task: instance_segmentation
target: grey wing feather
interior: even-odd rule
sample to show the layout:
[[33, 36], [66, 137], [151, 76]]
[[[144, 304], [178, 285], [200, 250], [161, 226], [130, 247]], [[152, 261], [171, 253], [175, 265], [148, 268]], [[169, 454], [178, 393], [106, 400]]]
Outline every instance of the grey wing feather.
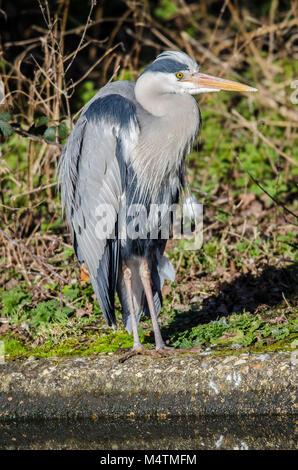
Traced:
[[[78, 121], [71, 134], [64, 149], [60, 165], [59, 178], [61, 189], [62, 202], [70, 227], [72, 238], [78, 259], [86, 265], [96, 295], [102, 310], [109, 325], [116, 324], [114, 309], [114, 297], [118, 275], [119, 243], [116, 232], [117, 226], [117, 219], [122, 192], [123, 177], [124, 169], [129, 158], [127, 153], [137, 137], [139, 131], [134, 104], [126, 98], [118, 94], [104, 94], [90, 104]], [[99, 233], [102, 228], [102, 223], [98, 218], [102, 207], [107, 211], [103, 214], [107, 229], [106, 234]], [[125, 139], [125, 150], [121, 143], [121, 139]]]

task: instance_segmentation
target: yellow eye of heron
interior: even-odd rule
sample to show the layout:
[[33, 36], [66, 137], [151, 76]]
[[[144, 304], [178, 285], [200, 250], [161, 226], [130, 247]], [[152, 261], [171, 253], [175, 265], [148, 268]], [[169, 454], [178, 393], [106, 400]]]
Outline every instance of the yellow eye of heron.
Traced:
[[178, 72], [176, 75], [176, 76], [178, 79], [182, 79], [184, 75], [183, 74], [182, 72]]

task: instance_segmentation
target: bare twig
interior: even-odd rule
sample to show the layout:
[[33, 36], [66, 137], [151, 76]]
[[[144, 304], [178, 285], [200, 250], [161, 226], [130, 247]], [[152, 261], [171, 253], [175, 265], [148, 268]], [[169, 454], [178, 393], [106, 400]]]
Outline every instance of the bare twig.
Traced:
[[297, 219], [298, 219], [298, 215], [293, 212], [289, 209], [276, 197], [271, 195], [261, 184], [258, 180], [254, 178], [251, 174], [245, 167], [237, 155], [235, 155], [237, 159], [248, 175], [255, 184], [267, 195], [268, 195], [271, 200], [274, 201], [275, 204], [282, 207], [287, 213], [293, 216]]
[[69, 70], [73, 63], [78, 53], [82, 48], [83, 42], [84, 42], [88, 27], [91, 25], [91, 16], [96, 3], [94, 0], [92, 0], [91, 3], [89, 12], [87, 20], [79, 43], [75, 51], [74, 52], [72, 59], [65, 70], [65, 74]]
[[47, 145], [52, 145], [58, 147], [61, 151], [63, 147], [63, 145], [57, 142], [54, 142], [49, 140], [42, 137], [37, 136], [26, 131], [17, 127], [13, 126], [15, 132], [22, 136], [27, 137], [29, 137], [31, 140], [39, 142], [49, 144]]
[[197, 188], [191, 187], [191, 191], [196, 192], [202, 195], [203, 196], [210, 198], [214, 200], [216, 200], [219, 198], [211, 194], [205, 192]]
[[63, 283], [67, 283], [67, 279], [62, 276], [55, 271], [51, 266], [42, 259], [42, 257], [38, 256], [33, 253], [24, 245], [14, 240], [4, 231], [0, 228], [0, 233], [9, 241], [10, 245], [14, 246], [21, 249], [22, 250], [27, 254], [30, 256], [41, 265], [44, 267], [52, 274]]
[[291, 158], [291, 157], [281, 150], [274, 145], [271, 140], [270, 140], [265, 136], [261, 133], [254, 123], [247, 121], [236, 109], [232, 109], [232, 114], [237, 117], [237, 118], [243, 126], [250, 130], [254, 133], [260, 138], [270, 147], [274, 150], [281, 156], [294, 165], [297, 166], [297, 162]]
[[35, 193], [41, 191], [50, 187], [52, 187], [57, 186], [57, 182], [55, 182], [47, 185], [36, 188], [29, 191], [24, 192], [20, 194], [12, 196], [12, 201], [14, 201], [18, 198], [23, 196]]
[[103, 54], [103, 56], [98, 59], [86, 72], [82, 77], [75, 82], [70, 84], [67, 88], [67, 90], [73, 89], [77, 87], [77, 85], [87, 78], [87, 77], [91, 72], [91, 71], [99, 65], [103, 60], [108, 55], [121, 45], [121, 43], [117, 43], [114, 47], [111, 48]]

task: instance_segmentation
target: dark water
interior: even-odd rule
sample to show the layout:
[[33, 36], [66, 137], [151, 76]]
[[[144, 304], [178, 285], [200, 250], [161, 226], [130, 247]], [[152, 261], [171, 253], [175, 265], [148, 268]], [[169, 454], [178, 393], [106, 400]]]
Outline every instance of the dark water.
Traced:
[[0, 424], [0, 449], [81, 449], [122, 450], [126, 449], [175, 450], [228, 449], [297, 449], [297, 441], [295, 441], [295, 418], [291, 416], [277, 417], [260, 416], [254, 417], [244, 416], [236, 417], [218, 416], [216, 417], [177, 418], [154, 420], [99, 420], [79, 420], [73, 421], [55, 420], [24, 422], [20, 421]]

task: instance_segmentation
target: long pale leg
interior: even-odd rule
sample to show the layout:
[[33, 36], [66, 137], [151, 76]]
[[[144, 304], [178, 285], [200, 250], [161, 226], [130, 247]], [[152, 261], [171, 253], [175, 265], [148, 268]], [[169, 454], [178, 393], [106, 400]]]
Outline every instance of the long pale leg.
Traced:
[[133, 350], [138, 351], [136, 350], [141, 350], [144, 348], [141, 344], [138, 332], [138, 329], [136, 316], [133, 302], [132, 287], [131, 281], [132, 275], [130, 268], [124, 263], [123, 264], [123, 277], [128, 297], [129, 308], [132, 322], [133, 340], [134, 340], [133, 345]]
[[132, 274], [130, 268], [123, 262], [122, 269], [123, 273], [123, 277], [127, 292], [128, 297], [129, 307], [132, 323], [133, 337], [134, 341], [132, 350], [131, 350], [120, 359], [120, 362], [123, 362], [129, 358], [137, 354], [152, 355], [158, 355], [158, 351], [150, 350], [144, 347], [141, 343], [139, 338], [137, 322], [134, 306], [133, 300], [132, 289], [132, 282], [131, 284]]
[[151, 285], [151, 275], [149, 266], [147, 260], [143, 258], [140, 265], [140, 275], [145, 292], [154, 330], [156, 350], [150, 350], [144, 347], [141, 343], [139, 337], [137, 325], [137, 321], [133, 302], [132, 287], [131, 279], [132, 275], [131, 270], [124, 262], [122, 267], [123, 271], [123, 276], [127, 292], [130, 312], [132, 320], [132, 326], [134, 342], [132, 351], [131, 350], [120, 359], [120, 362], [123, 362], [129, 358], [137, 354], [142, 354], [154, 356], [161, 356], [170, 353], [175, 353], [200, 352], [200, 346], [196, 347], [179, 350], [165, 346], [160, 330], [157, 319], [157, 315], [155, 309], [153, 295]]
[[147, 260], [143, 258], [140, 265], [140, 275], [146, 296], [153, 327], [154, 331], [156, 348], [157, 351], [162, 350], [170, 350], [171, 348], [166, 347], [161, 334], [157, 319], [157, 315], [155, 310], [153, 294], [151, 286], [151, 275], [149, 266]]

